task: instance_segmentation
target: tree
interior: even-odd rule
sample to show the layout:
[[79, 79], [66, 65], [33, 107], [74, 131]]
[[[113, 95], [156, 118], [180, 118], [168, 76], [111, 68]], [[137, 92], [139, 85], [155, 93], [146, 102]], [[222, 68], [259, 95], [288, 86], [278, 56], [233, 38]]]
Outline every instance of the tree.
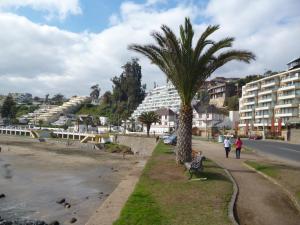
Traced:
[[123, 66], [122, 65], [123, 71], [119, 77], [115, 76], [112, 80], [113, 84], [113, 89], [112, 96], [113, 102], [112, 106], [113, 110], [112, 113], [118, 113], [119, 117], [128, 117], [137, 107], [141, 103], [145, 96], [146, 84], [142, 85], [141, 82], [142, 75], [141, 71], [141, 67], [138, 62], [138, 59], [134, 58]]
[[155, 32], [151, 35], [156, 40], [156, 45], [152, 44], [146, 45], [140, 45], [134, 44], [129, 46], [129, 49], [141, 53], [150, 59], [152, 63], [158, 66], [166, 75], [176, 88], [181, 99], [181, 105], [179, 118], [178, 137], [176, 156], [177, 162], [183, 163], [187, 161], [191, 161], [192, 127], [192, 109], [191, 102], [197, 92], [204, 84], [206, 79], [216, 70], [230, 61], [235, 60], [243, 61], [249, 64], [251, 59], [255, 59], [255, 56], [250, 51], [234, 50], [219, 51], [223, 49], [232, 47], [234, 38], [228, 37], [216, 42], [207, 38], [212, 34], [219, 29], [218, 25], [212, 26], [208, 26], [194, 45], [193, 41], [194, 37], [194, 31], [189, 18], [185, 18], [185, 24], [180, 26], [180, 33], [178, 39], [174, 32], [166, 25], [161, 25], [162, 33]]
[[47, 94], [45, 95], [45, 99], [44, 103], [47, 104], [49, 99], [49, 94]]
[[83, 122], [83, 124], [87, 125], [86, 126], [86, 132], [88, 132], [88, 127], [89, 125], [93, 125], [93, 120], [91, 116], [89, 116], [82, 118]]
[[41, 130], [41, 128], [43, 124], [43, 120], [39, 119], [41, 120], [38, 120], [39, 127]]
[[151, 124], [154, 123], [160, 122], [159, 116], [154, 112], [152, 111], [148, 112], [145, 112], [141, 114], [138, 118], [138, 120], [142, 123], [146, 125], [147, 131], [147, 136], [149, 136], [149, 132], [151, 127]]
[[16, 116], [17, 110], [16, 103], [11, 95], [8, 95], [5, 99], [2, 106], [1, 111], [1, 116], [4, 118], [14, 119]]
[[99, 88], [99, 84], [95, 84], [97, 85], [93, 85], [91, 88], [92, 92], [91, 90], [90, 96], [93, 100], [97, 100], [99, 98], [101, 89]]
[[202, 89], [198, 91], [196, 96], [197, 100], [199, 100], [201, 104], [202, 105], [206, 106], [209, 105], [210, 97], [207, 89], [205, 88], [203, 89]]
[[63, 103], [64, 97], [62, 94], [58, 93], [59, 94], [54, 95], [51, 100], [52, 100], [54, 104], [59, 105], [61, 105]]
[[228, 97], [225, 101], [225, 105], [226, 105], [228, 110], [231, 111], [237, 111], [239, 108], [239, 100], [238, 96], [231, 96], [233, 97]]

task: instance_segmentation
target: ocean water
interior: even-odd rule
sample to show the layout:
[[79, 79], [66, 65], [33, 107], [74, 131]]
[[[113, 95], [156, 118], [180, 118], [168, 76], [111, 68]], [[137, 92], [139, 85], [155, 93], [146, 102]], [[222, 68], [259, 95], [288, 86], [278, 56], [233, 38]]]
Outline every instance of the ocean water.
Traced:
[[[93, 163], [90, 165], [86, 163], [81, 164], [79, 163], [70, 164], [56, 163], [51, 158], [51, 163], [47, 162], [47, 158], [41, 160], [34, 155], [17, 155], [0, 153], [0, 193], [6, 194], [5, 198], [0, 199], [0, 216], [7, 220], [16, 220], [32, 219], [42, 220], [48, 222], [57, 220], [63, 224], [66, 223], [73, 217], [78, 219], [77, 224], [84, 224], [113, 190], [118, 185], [118, 180], [114, 179], [114, 175], [109, 166]], [[66, 208], [62, 205], [56, 203], [57, 199], [65, 198], [67, 202], [71, 204], [71, 208]]]

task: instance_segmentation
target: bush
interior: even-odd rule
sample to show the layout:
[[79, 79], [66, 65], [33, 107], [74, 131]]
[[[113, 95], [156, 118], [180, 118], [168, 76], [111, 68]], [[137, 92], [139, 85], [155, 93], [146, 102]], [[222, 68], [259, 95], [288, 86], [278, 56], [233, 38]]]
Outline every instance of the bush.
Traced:
[[104, 143], [105, 151], [112, 153], [122, 153], [133, 154], [133, 153], [130, 147], [123, 145], [121, 145], [113, 143], [106, 143], [105, 145]]

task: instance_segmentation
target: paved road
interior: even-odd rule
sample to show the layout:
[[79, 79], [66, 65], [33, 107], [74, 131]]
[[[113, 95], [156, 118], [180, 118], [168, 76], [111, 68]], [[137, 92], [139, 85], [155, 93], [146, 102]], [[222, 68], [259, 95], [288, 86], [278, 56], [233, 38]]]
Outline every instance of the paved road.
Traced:
[[300, 145], [285, 143], [283, 143], [275, 141], [253, 140], [245, 140], [247, 139], [243, 140], [244, 144], [244, 145], [256, 150], [260, 153], [266, 154], [270, 154], [279, 158], [295, 161], [300, 163]]
[[230, 172], [236, 181], [239, 189], [239, 192], [236, 204], [237, 216], [240, 225], [299, 225], [300, 218], [300, 214], [289, 199], [287, 195], [279, 187], [252, 170], [244, 166], [243, 162], [246, 160], [258, 160], [264, 158], [255, 154], [250, 154], [242, 153], [241, 159], [235, 159], [235, 156], [233, 152], [230, 153], [229, 158], [225, 158], [225, 152], [222, 145], [198, 140], [193, 140], [193, 147], [195, 150], [202, 151], [204, 155], [213, 160]]

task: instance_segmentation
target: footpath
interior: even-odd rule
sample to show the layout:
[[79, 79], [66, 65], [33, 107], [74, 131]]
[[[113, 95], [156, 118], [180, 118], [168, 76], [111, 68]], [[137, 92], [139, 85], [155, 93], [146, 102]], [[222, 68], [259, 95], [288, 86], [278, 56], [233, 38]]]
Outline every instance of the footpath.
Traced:
[[232, 150], [228, 159], [225, 156], [225, 152], [222, 145], [198, 140], [193, 140], [193, 150], [202, 151], [205, 156], [211, 159], [230, 172], [234, 178], [238, 186], [239, 191], [236, 203], [236, 216], [240, 225], [299, 225], [300, 218], [300, 214], [288, 197], [279, 187], [244, 165], [244, 161], [254, 159], [258, 159], [259, 156], [253, 154], [241, 153], [241, 159], [235, 159], [235, 154]]

